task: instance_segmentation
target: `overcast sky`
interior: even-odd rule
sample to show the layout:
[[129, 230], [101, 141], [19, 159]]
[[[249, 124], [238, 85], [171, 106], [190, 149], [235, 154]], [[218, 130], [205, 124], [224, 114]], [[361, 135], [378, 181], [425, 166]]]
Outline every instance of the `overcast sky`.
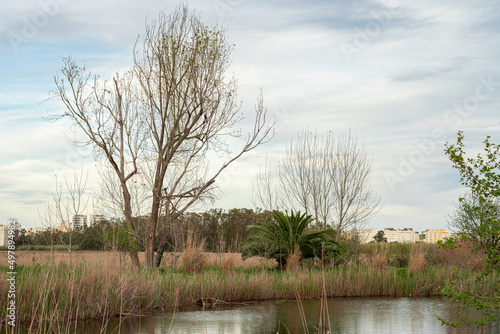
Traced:
[[[411, 227], [417, 230], [428, 228], [446, 228], [448, 216], [462, 191], [458, 176], [443, 152], [444, 142], [454, 140], [459, 129], [464, 130], [466, 146], [471, 152], [479, 149], [486, 135], [491, 135], [494, 142], [500, 142], [499, 123], [500, 99], [500, 8], [497, 1], [424, 0], [420, 1], [273, 1], [218, 0], [214, 1], [192, 1], [188, 3], [207, 25], [219, 24], [225, 27], [229, 38], [235, 45], [231, 70], [239, 82], [239, 94], [243, 101], [243, 112], [250, 118], [261, 87], [268, 110], [278, 121], [274, 140], [240, 161], [219, 182], [223, 195], [213, 206], [222, 208], [251, 207], [252, 181], [266, 157], [275, 164], [281, 158], [287, 143], [306, 125], [323, 133], [330, 130], [337, 136], [350, 130], [363, 142], [373, 162], [372, 187], [382, 197], [383, 207], [373, 221], [374, 228]], [[68, 138], [72, 133], [63, 133], [68, 124], [46, 122], [43, 116], [63, 110], [62, 104], [54, 99], [47, 101], [50, 91], [55, 89], [53, 78], [61, 70], [61, 57], [71, 55], [77, 62], [86, 61], [88, 68], [106, 78], [131, 66], [133, 44], [143, 32], [146, 18], [155, 18], [160, 11], [172, 12], [179, 3], [171, 1], [24, 0], [3, 2], [0, 17], [0, 221], [4, 225], [11, 216], [17, 218], [25, 228], [39, 224], [37, 210], [54, 187], [55, 175], [69, 177], [83, 166], [91, 175], [90, 187], [95, 187], [93, 159], [88, 149], [75, 147]]]

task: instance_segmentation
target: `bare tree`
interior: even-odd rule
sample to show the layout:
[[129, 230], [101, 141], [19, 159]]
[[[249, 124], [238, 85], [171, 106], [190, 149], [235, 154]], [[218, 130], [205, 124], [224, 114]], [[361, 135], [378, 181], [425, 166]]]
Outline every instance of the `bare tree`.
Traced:
[[[63, 188], [62, 184], [58, 184], [56, 179], [56, 191], [52, 194], [56, 207], [56, 213], [58, 218], [65, 230], [69, 235], [67, 243], [63, 241], [66, 245], [69, 255], [69, 265], [72, 266], [72, 261], [73, 239], [74, 233], [83, 232], [80, 230], [76, 230], [75, 223], [86, 209], [90, 198], [85, 195], [88, 177], [88, 173], [84, 174], [82, 169], [80, 175], [74, 174], [73, 182], [69, 182], [65, 179], [65, 187]], [[83, 225], [81, 229], [85, 228]]]
[[281, 193], [281, 189], [273, 174], [273, 170], [271, 162], [269, 162], [267, 156], [262, 170], [259, 166], [259, 172], [254, 180], [252, 184], [252, 202], [257, 207], [262, 207], [266, 210], [271, 211], [286, 207], [286, 205], [284, 201], [285, 195]]
[[[261, 96], [258, 100], [254, 128], [239, 151], [232, 153], [226, 148], [225, 139], [229, 136], [240, 136], [232, 129], [241, 119], [235, 79], [226, 77], [233, 45], [228, 42], [224, 31], [217, 27], [207, 27], [183, 5], [170, 16], [161, 13], [158, 19], [148, 24], [142, 43], [136, 43], [133, 70], [104, 84], [70, 59], [65, 60], [62, 80], [56, 79], [58, 94], [68, 110], [61, 117], [68, 116], [76, 127], [82, 130], [96, 149], [97, 155], [104, 159], [114, 172], [121, 191], [120, 199], [123, 213], [131, 231], [137, 233], [133, 218], [133, 198], [131, 191], [133, 183], [144, 183], [149, 189], [150, 210], [146, 231], [146, 267], [153, 267], [155, 248], [159, 236], [166, 231], [165, 226], [174, 221], [191, 206], [199, 201], [214, 198], [215, 180], [231, 163], [271, 138], [273, 126], [266, 126], [266, 113]], [[227, 160], [219, 166], [210, 166], [205, 154], [212, 151], [227, 152]], [[134, 265], [139, 266], [137, 253], [130, 253]]]
[[[87, 207], [90, 198], [85, 194], [88, 177], [88, 173], [84, 174], [82, 169], [80, 175], [74, 174], [73, 182], [69, 182], [65, 177], [64, 183], [59, 182], [56, 174], [55, 189], [46, 200], [46, 202], [41, 212], [39, 209], [38, 213], [43, 225], [49, 230], [50, 243], [52, 258], [52, 264], [54, 264], [55, 254], [55, 244], [60, 242], [66, 246], [69, 256], [69, 265], [72, 266], [72, 253], [74, 245], [73, 237], [74, 233], [78, 233], [72, 225], [79, 216], [83, 214]], [[66, 232], [67, 239], [58, 238], [60, 231], [62, 236]]]
[[[369, 179], [371, 172], [371, 162], [363, 146], [359, 146], [356, 139], [349, 133], [341, 136], [336, 139], [330, 131], [326, 136], [321, 136], [305, 128], [296, 142], [290, 143], [287, 147], [284, 159], [278, 166], [278, 175], [279, 181], [273, 184], [269, 173], [260, 177], [254, 190], [256, 200], [267, 209], [278, 209], [274, 207], [268, 207], [267, 203], [275, 204], [280, 203], [288, 209], [294, 209], [298, 207], [315, 217], [319, 227], [334, 226], [339, 236], [343, 231], [358, 229], [368, 222], [380, 208], [380, 198], [373, 193], [369, 184]], [[280, 198], [272, 199], [273, 194]]]
[[46, 198], [44, 205], [41, 208], [37, 207], [38, 216], [41, 222], [41, 227], [45, 229], [45, 231], [39, 234], [45, 239], [45, 243], [50, 246], [51, 260], [51, 264], [54, 265], [55, 263], [55, 249], [57, 234], [57, 227], [59, 222], [57, 214], [56, 206], [52, 194]]
[[[143, 152], [143, 145], [146, 139], [143, 121], [140, 110], [140, 105], [133, 81], [133, 72], [127, 72], [123, 77], [117, 76], [110, 81], [101, 82], [97, 76], [93, 76], [84, 66], [79, 66], [70, 58], [63, 58], [62, 78], [56, 77], [55, 82], [57, 89], [56, 95], [61, 99], [67, 109], [62, 115], [58, 115], [53, 119], [68, 118], [72, 121], [73, 127], [83, 132], [88, 140], [84, 143], [94, 145], [97, 158], [103, 158], [113, 171], [120, 186], [122, 198], [122, 212], [128, 225], [132, 231], [136, 230], [133, 223], [132, 200], [130, 192], [131, 178], [138, 174], [138, 162]], [[137, 251], [131, 251], [130, 255], [133, 266], [137, 268], [140, 266]]]

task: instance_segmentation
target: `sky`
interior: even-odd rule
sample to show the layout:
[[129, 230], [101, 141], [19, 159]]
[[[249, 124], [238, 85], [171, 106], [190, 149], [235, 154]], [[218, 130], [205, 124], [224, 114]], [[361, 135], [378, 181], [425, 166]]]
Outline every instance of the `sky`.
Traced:
[[[497, 1], [460, 1], [454, 0], [388, 1], [286, 1], [211, 0], [187, 2], [189, 8], [197, 13], [205, 24], [224, 26], [230, 41], [235, 44], [230, 72], [237, 78], [243, 113], [249, 120], [261, 89], [269, 114], [276, 118], [276, 132], [272, 141], [254, 151], [229, 169], [217, 182], [222, 195], [212, 206], [221, 208], [252, 207], [252, 182], [266, 159], [275, 165], [283, 157], [286, 145], [306, 126], [321, 133], [332, 131], [335, 136], [351, 131], [364, 145], [372, 161], [371, 187], [381, 198], [383, 206], [370, 224], [375, 228], [447, 228], [447, 219], [464, 188], [460, 185], [458, 173], [444, 154], [444, 143], [455, 140], [458, 129], [464, 131], [466, 147], [469, 152], [478, 152], [485, 137], [490, 134], [493, 142], [500, 143], [500, 61], [500, 8]], [[49, 123], [45, 116], [63, 111], [62, 103], [49, 95], [55, 89], [54, 78], [61, 71], [62, 57], [71, 56], [105, 79], [131, 66], [134, 43], [144, 33], [146, 20], [156, 18], [161, 11], [171, 13], [180, 3], [173, 1], [24, 0], [3, 2], [0, 18], [0, 223], [6, 225], [8, 218], [17, 218], [23, 227], [40, 226], [38, 212], [54, 188], [56, 175], [60, 181], [83, 169], [89, 172], [89, 189], [98, 190], [92, 154], [88, 147], [76, 147], [71, 140], [75, 136], [64, 122]], [[89, 211], [99, 211], [98, 205], [92, 205]]]

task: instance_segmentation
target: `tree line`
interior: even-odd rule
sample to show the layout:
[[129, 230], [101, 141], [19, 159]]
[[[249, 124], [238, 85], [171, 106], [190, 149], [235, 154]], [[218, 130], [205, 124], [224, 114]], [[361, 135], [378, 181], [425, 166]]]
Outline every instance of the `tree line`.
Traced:
[[[213, 209], [203, 212], [185, 212], [167, 227], [154, 246], [159, 247], [162, 242], [166, 244], [165, 251], [174, 252], [183, 252], [183, 244], [189, 229], [205, 239], [205, 250], [209, 252], [240, 252], [242, 242], [250, 233], [248, 226], [257, 225], [265, 219], [271, 217], [272, 213], [266, 210], [241, 208], [234, 208], [229, 210]], [[18, 233], [16, 245], [20, 247], [29, 245], [38, 246], [67, 246], [73, 249], [102, 251], [106, 250], [113, 251], [128, 252], [132, 249], [136, 251], [145, 251], [147, 242], [146, 238], [136, 239], [129, 229], [127, 223], [122, 219], [109, 219], [95, 223], [91, 226], [79, 231], [63, 231], [55, 229], [48, 229], [39, 233], [27, 234], [25, 230]], [[141, 236], [146, 234], [148, 217], [133, 217], [134, 226]]]

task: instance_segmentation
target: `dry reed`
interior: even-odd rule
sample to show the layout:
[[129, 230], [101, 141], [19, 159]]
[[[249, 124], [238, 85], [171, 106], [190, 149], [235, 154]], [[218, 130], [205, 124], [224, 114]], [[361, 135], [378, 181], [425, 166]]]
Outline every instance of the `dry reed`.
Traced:
[[[204, 258], [202, 239], [193, 235], [187, 240], [183, 257], [184, 269], [141, 270], [136, 272], [126, 267], [121, 269], [112, 267], [106, 262], [91, 263], [85, 260], [71, 267], [62, 263], [55, 266], [45, 265], [19, 266], [16, 283], [17, 291], [18, 319], [31, 327], [35, 332], [44, 324], [48, 324], [57, 332], [65, 333], [75, 320], [92, 319], [102, 319], [104, 325], [110, 317], [143, 314], [153, 310], [194, 304], [201, 298], [212, 298], [229, 302], [238, 302], [277, 299], [304, 299], [346, 296], [422, 296], [440, 295], [442, 289], [453, 277], [450, 268], [457, 265], [459, 251], [454, 255], [424, 244], [411, 250], [408, 268], [397, 268], [388, 266], [387, 253], [392, 249], [379, 247], [370, 254], [365, 254], [360, 264], [303, 270], [284, 271], [261, 269], [259, 265], [249, 268], [234, 265], [241, 255], [224, 256], [225, 268], [207, 267]], [[474, 268], [461, 267], [460, 271], [464, 276], [464, 288], [474, 287], [475, 291], [488, 291], [499, 277], [493, 275], [490, 281], [482, 282], [480, 286], [473, 280]], [[0, 295], [6, 296], [8, 287], [5, 283], [8, 267], [0, 267]], [[6, 318], [7, 299], [0, 299], [0, 317]], [[462, 262], [469, 263], [480, 256], [462, 257]]]
[[300, 251], [296, 251], [289, 254], [286, 264], [286, 270], [290, 272], [297, 272], [300, 270], [301, 266], [301, 256]]
[[[61, 323], [65, 324], [84, 319], [102, 319], [122, 315], [137, 315], [146, 313], [152, 310], [185, 305], [193, 305], [201, 298], [212, 298], [229, 302], [238, 302], [275, 299], [296, 299], [297, 295], [305, 299], [341, 296], [421, 296], [438, 295], [441, 289], [453, 276], [449, 270], [429, 269], [418, 275], [410, 275], [407, 270], [391, 269], [384, 272], [367, 266], [345, 267], [338, 267], [306, 271], [288, 272], [261, 270], [244, 270], [236, 268], [230, 275], [217, 268], [208, 268], [195, 275], [176, 271], [127, 270], [110, 272], [101, 266], [81, 265], [71, 269], [66, 266], [42, 266], [18, 268], [18, 314], [21, 321], [32, 324], [34, 328], [45, 322], [53, 324]], [[0, 304], [0, 316], [5, 317], [6, 301], [2, 300]], [[0, 294], [6, 295], [6, 288], [2, 284]], [[477, 287], [483, 291], [492, 285]], [[468, 271], [462, 271], [467, 275]]]
[[222, 256], [221, 263], [221, 267], [225, 273], [231, 273], [234, 269], [235, 266], [237, 262], [237, 259], [236, 259], [234, 254], [223, 254]]
[[409, 273], [420, 274], [424, 272], [426, 265], [425, 252], [422, 246], [424, 245], [420, 244], [416, 244], [411, 246], [410, 253], [410, 257], [408, 265], [408, 271]]
[[183, 249], [182, 264], [183, 268], [185, 271], [193, 273], [193, 272], [198, 273], [206, 266], [207, 259], [204, 253], [205, 239], [201, 237], [192, 229], [188, 227], [188, 229]]

